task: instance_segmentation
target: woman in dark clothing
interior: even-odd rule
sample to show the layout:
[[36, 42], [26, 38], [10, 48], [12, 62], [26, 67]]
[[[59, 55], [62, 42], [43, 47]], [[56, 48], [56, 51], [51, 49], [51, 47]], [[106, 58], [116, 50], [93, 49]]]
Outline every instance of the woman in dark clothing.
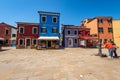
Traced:
[[118, 47], [116, 45], [112, 40], [111, 42], [112, 44], [115, 48], [113, 51], [115, 58], [118, 58], [117, 52], [116, 51]]

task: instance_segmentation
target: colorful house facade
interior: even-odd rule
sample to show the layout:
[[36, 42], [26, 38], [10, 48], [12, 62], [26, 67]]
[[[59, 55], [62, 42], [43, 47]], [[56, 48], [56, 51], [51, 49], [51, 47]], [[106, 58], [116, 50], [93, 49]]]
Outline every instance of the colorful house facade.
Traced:
[[17, 28], [16, 27], [12, 27], [11, 30], [11, 46], [16, 46], [16, 40], [17, 32]]
[[60, 13], [48, 12], [38, 11], [40, 18], [39, 34], [39, 38], [38, 38], [40, 43], [39, 47], [42, 48], [59, 48], [59, 44], [60, 38], [59, 40], [60, 35], [59, 30], [60, 26], [59, 25], [59, 21]]
[[78, 29], [79, 27], [78, 26], [70, 25], [63, 25], [62, 23], [62, 30], [63, 36], [62, 34], [63, 38], [63, 44], [62, 42], [63, 46], [64, 47], [78, 47]]
[[35, 48], [36, 46], [37, 45], [38, 45], [39, 29], [39, 23], [35, 23], [21, 22], [17, 22], [18, 31], [17, 32], [17, 36], [16, 47], [17, 49], [26, 48]]
[[113, 31], [114, 37], [114, 41], [116, 44], [116, 45], [120, 47], [120, 20], [114, 20], [112, 21], [113, 25]]
[[78, 37], [79, 35], [78, 39], [78, 43], [79, 41], [78, 46], [81, 47], [86, 47], [84, 48], [90, 47], [88, 48], [96, 47], [98, 42], [98, 38], [95, 36], [91, 36], [90, 33], [90, 28], [86, 28], [82, 26], [80, 28], [79, 26], [78, 33]]
[[107, 41], [105, 40], [110, 40], [114, 41], [113, 32], [112, 18], [113, 17], [106, 17], [102, 16], [104, 17], [96, 17], [91, 19], [87, 19], [82, 22], [82, 23], [86, 28], [90, 28], [90, 35], [95, 36], [97, 36], [99, 41], [102, 42]]
[[[17, 28], [6, 23], [2, 22], [1, 24], [0, 22], [0, 37], [3, 38], [4, 38], [5, 42], [5, 46], [12, 46], [10, 45], [15, 46], [16, 44], [16, 36]], [[14, 37], [14, 42], [13, 40]]]

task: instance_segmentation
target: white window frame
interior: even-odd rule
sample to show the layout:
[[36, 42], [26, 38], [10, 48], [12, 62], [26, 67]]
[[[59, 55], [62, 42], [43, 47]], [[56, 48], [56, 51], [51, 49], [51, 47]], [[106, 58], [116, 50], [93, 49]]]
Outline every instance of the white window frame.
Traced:
[[[24, 27], [19, 27], [19, 32], [20, 34], [24, 34], [25, 30], [24, 32]], [[23, 28], [23, 33], [20, 32], [20, 28]]]
[[[9, 31], [6, 27], [5, 32], [5, 34], [8, 35], [9, 33]], [[6, 30], [8, 30], [8, 34], [6, 34]]]
[[[74, 35], [77, 35], [78, 35], [78, 31], [76, 30], [74, 30]], [[75, 33], [76, 31], [76, 34]]]
[[21, 45], [24, 45], [24, 39], [22, 38], [20, 38], [18, 42], [18, 43], [21, 47], [20, 42], [20, 40], [23, 40], [23, 44]]
[[13, 34], [12, 35], [13, 38], [13, 35], [15, 35], [16, 38], [16, 34]]
[[[57, 23], [57, 17], [53, 16], [52, 19], [52, 23]], [[56, 22], [53, 22], [53, 19], [56, 18]]]
[[[74, 41], [75, 44], [78, 44], [78, 39], [75, 38]], [[77, 42], [75, 42], [76, 39]]]
[[[57, 27], [53, 27], [52, 29], [56, 29], [57, 30]], [[53, 30], [52, 32], [53, 34], [57, 34], [57, 32], [55, 33], [53, 33]]]
[[[47, 16], [42, 16], [41, 16], [41, 23], [42, 22], [46, 23], [45, 22], [48, 22], [47, 21]], [[42, 19], [44, 17], [46, 18], [46, 21], [44, 22], [43, 20]]]
[[[67, 30], [67, 35], [71, 35], [71, 30]], [[70, 31], [70, 34], [68, 34], [68, 31]]]
[[[37, 39], [32, 39], [32, 46], [33, 45], [36, 45], [38, 43]], [[36, 40], [36, 44], [34, 44], [34, 42], [33, 41]]]
[[[32, 29], [32, 34], [36, 34], [38, 33], [38, 27], [34, 27]], [[37, 32], [35, 33], [34, 33], [34, 29], [36, 28]]]
[[42, 31], [42, 28], [46, 28], [46, 32], [44, 33], [40, 31], [40, 33], [46, 34], [47, 32], [47, 28], [45, 27], [41, 27], [41, 29]]

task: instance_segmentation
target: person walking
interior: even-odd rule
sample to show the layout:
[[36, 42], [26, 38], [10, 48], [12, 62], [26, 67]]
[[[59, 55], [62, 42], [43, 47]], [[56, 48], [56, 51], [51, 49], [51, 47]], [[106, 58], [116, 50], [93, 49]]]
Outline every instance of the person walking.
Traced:
[[112, 44], [111, 41], [107, 41], [105, 44], [105, 48], [107, 48], [109, 53], [108, 59], [109, 58], [113, 58], [113, 52], [115, 48]]

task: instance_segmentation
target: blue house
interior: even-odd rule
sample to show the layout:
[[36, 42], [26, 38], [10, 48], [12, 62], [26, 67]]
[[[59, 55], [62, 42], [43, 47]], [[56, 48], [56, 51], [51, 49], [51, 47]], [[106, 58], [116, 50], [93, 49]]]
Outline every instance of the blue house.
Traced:
[[60, 26], [59, 25], [60, 13], [50, 12], [38, 11], [40, 18], [40, 24], [39, 31], [40, 29], [39, 34], [39, 38], [38, 38], [40, 42], [40, 46], [46, 48], [59, 48], [59, 39], [60, 41], [59, 37], [59, 33], [60, 35], [59, 30]]

